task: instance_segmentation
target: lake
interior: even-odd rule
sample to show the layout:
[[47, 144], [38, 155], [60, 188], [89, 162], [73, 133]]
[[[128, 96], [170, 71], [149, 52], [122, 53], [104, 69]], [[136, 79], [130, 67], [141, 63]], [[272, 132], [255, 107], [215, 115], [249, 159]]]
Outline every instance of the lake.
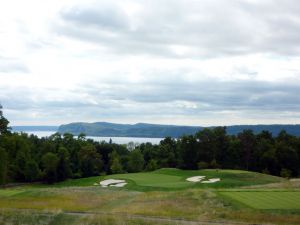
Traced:
[[[135, 137], [97, 137], [87, 136], [86, 138], [88, 139], [92, 139], [99, 142], [104, 141], [109, 142], [111, 138], [112, 140], [112, 142], [118, 144], [127, 144], [130, 142], [138, 143], [140, 144], [149, 142], [153, 144], [159, 144], [160, 141], [164, 139], [160, 138], [153, 138]], [[24, 132], [29, 134], [33, 134], [41, 138], [42, 137], [48, 137], [56, 132], [50, 131], [24, 131]]]

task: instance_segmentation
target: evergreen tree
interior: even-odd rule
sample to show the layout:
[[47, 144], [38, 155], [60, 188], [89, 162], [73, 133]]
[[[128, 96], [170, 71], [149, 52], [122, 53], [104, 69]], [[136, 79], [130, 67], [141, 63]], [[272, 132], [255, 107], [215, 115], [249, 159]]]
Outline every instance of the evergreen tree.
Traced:
[[0, 185], [5, 184], [6, 182], [7, 177], [8, 161], [8, 155], [6, 151], [4, 151], [6, 150], [0, 147]]
[[39, 167], [38, 166], [36, 162], [34, 161], [36, 160], [31, 159], [27, 161], [25, 167], [24, 176], [25, 174], [25, 180], [30, 182], [38, 180], [40, 173]]
[[99, 175], [103, 166], [103, 162], [99, 153], [98, 154], [95, 147], [96, 146], [88, 144], [90, 145], [83, 146], [80, 151], [79, 154], [80, 163], [80, 167], [82, 174], [83, 177], [87, 177], [92, 176]]
[[44, 180], [48, 182], [49, 184], [53, 183], [57, 181], [57, 170], [58, 160], [59, 160], [56, 154], [49, 152], [42, 157], [42, 162], [44, 170], [43, 169]]
[[143, 156], [140, 151], [141, 150], [135, 149], [129, 154], [128, 167], [128, 172], [139, 172], [143, 170], [144, 164], [144, 160]]
[[111, 173], [115, 174], [124, 172], [123, 169], [122, 165], [120, 161], [120, 157], [116, 151], [115, 150], [110, 154], [109, 159], [110, 157], [110, 169]]
[[66, 148], [62, 147], [60, 147], [58, 151], [58, 158], [57, 173], [57, 177], [58, 181], [62, 181], [70, 177], [71, 177], [71, 171], [69, 158], [69, 154]]
[[3, 134], [9, 133], [10, 129], [8, 126], [9, 122], [3, 115], [2, 108], [3, 108], [1, 104], [0, 105], [0, 135]]

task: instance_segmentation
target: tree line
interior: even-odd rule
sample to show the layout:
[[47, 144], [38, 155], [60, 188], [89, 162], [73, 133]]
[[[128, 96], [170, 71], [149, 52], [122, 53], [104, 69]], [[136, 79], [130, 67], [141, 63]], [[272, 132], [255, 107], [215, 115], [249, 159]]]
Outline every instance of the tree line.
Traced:
[[177, 139], [167, 137], [158, 144], [145, 143], [135, 146], [122, 145], [109, 142], [99, 142], [86, 138], [84, 134], [74, 136], [68, 133], [62, 134], [56, 133], [46, 138], [42, 138], [24, 133], [12, 133], [8, 127], [9, 121], [4, 117], [0, 106], [0, 184], [19, 182], [33, 182], [37, 181], [51, 183], [62, 181], [71, 178], [78, 178], [96, 176], [104, 174], [127, 173], [145, 171], [151, 171], [161, 168], [170, 167], [190, 170], [211, 168], [226, 169], [239, 169], [260, 172], [285, 177], [298, 177], [300, 170], [300, 138], [282, 131], [274, 138], [270, 132], [266, 131], [256, 134], [251, 130], [245, 130], [237, 135], [227, 135], [225, 126], [202, 130], [193, 135], [183, 136]]

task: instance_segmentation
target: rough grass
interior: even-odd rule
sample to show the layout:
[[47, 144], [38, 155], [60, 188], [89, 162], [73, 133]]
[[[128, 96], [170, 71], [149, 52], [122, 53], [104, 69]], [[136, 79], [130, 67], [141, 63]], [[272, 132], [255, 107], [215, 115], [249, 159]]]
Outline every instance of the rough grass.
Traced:
[[133, 192], [129, 192], [116, 190], [104, 190], [97, 187], [67, 187], [65, 188], [23, 188], [18, 188], [18, 192], [13, 195], [7, 195], [12, 191], [5, 189], [0, 191], [0, 208], [32, 209], [41, 210], [53, 210], [76, 211], [83, 211], [96, 210], [104, 208], [116, 201], [121, 203], [124, 199], [131, 198], [137, 193]]
[[[255, 185], [270, 185], [276, 182], [280, 185], [289, 181], [280, 178], [262, 174], [235, 170], [210, 170], [186, 171], [175, 169], [162, 169], [149, 173], [125, 174], [70, 180], [53, 185], [34, 185], [4, 189], [0, 189], [0, 225], [5, 224], [106, 224], [114, 225], [137, 224], [174, 224], [174, 223], [162, 222], [131, 218], [129, 216], [146, 216], [203, 221], [230, 221], [239, 221], [263, 224], [269, 222], [275, 224], [300, 224], [300, 211], [288, 208], [292, 203], [285, 203], [286, 208], [281, 211], [271, 210], [262, 210], [243, 203], [223, 194], [229, 192], [234, 193], [246, 190], [239, 187], [250, 185], [252, 189], [245, 191], [255, 193], [261, 191], [273, 193], [274, 189], [254, 189]], [[106, 178], [120, 178], [125, 179], [130, 183], [124, 188], [102, 188], [92, 184]], [[221, 178], [221, 182], [213, 184], [197, 184], [186, 182], [186, 178], [203, 174], [209, 178]], [[36, 210], [39, 214], [23, 213], [23, 210]], [[96, 213], [96, 215], [80, 215], [80, 212]], [[275, 194], [269, 196], [270, 201], [279, 197]], [[79, 212], [79, 215], [70, 215], [69, 212]], [[300, 201], [296, 196], [289, 196], [294, 200]], [[286, 191], [299, 190], [295, 189], [283, 189]], [[248, 202], [256, 196], [250, 196]], [[105, 218], [103, 214], [111, 214]], [[285, 195], [282, 199], [289, 198]], [[282, 204], [278, 200], [278, 205]]]
[[18, 212], [10, 210], [0, 210], [0, 225], [60, 225], [64, 224], [81, 225], [157, 225], [173, 225], [175, 222], [153, 221], [146, 221], [142, 219], [136, 218], [130, 218], [125, 216], [99, 215], [70, 215], [63, 213], [59, 212], [55, 213], [44, 212], [40, 213], [29, 211], [18, 211]]
[[226, 191], [220, 192], [220, 194], [233, 200], [241, 203], [249, 207], [256, 209], [263, 209], [270, 210], [268, 209], [285, 210], [300, 210], [300, 191], [265, 191], [259, 190], [257, 191]]

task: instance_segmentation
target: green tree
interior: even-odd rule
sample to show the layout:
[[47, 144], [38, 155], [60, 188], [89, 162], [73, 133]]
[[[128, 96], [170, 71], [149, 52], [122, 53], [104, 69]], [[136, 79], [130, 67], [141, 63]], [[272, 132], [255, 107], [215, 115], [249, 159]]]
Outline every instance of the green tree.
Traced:
[[27, 161], [25, 167], [24, 176], [25, 174], [25, 180], [30, 182], [38, 180], [40, 173], [39, 167], [38, 166], [35, 160], [31, 159]]
[[166, 137], [165, 139], [161, 141], [158, 149], [159, 151], [159, 156], [158, 154], [159, 159], [158, 161], [160, 165], [160, 167], [177, 167], [178, 163], [178, 154], [177, 149], [176, 142], [174, 139], [170, 137]]
[[214, 154], [215, 158], [213, 160], [215, 159], [218, 165], [223, 167], [224, 163], [225, 165], [228, 150], [229, 146], [229, 138], [226, 133], [226, 127], [217, 127], [213, 129], [213, 131], [215, 135], [216, 148], [216, 152]]
[[29, 150], [29, 146], [23, 141], [21, 141], [22, 145], [19, 145], [17, 149], [17, 153], [14, 166], [15, 178], [16, 180], [24, 182], [26, 180], [25, 176], [26, 164], [30, 158]]
[[97, 152], [95, 147], [96, 146], [88, 144], [90, 145], [83, 146], [80, 151], [79, 154], [80, 163], [80, 167], [82, 174], [83, 177], [87, 177], [92, 176], [99, 175], [101, 171], [103, 166], [103, 162], [100, 154], [98, 153]]
[[158, 169], [157, 161], [153, 159], [151, 159], [148, 163], [145, 169], [147, 171], [153, 171], [157, 169]]
[[197, 141], [198, 151], [198, 157], [199, 157], [196, 162], [203, 161], [208, 163], [215, 159], [216, 159], [217, 153], [217, 148], [216, 135], [214, 131], [214, 130], [206, 128], [200, 131], [195, 134], [195, 137]]
[[6, 151], [4, 151], [6, 150], [0, 147], [0, 185], [5, 184], [6, 182], [7, 177], [8, 161], [8, 155]]
[[180, 167], [186, 169], [197, 169], [197, 165], [199, 157], [199, 153], [198, 144], [194, 136], [190, 135], [191, 136], [185, 136], [181, 137], [177, 143], [179, 150], [180, 155], [181, 163]]
[[109, 156], [110, 160], [110, 169], [111, 173], [115, 174], [120, 173], [124, 172], [123, 171], [123, 168], [121, 163], [120, 161], [120, 157], [118, 153], [114, 150]]
[[86, 140], [86, 134], [82, 133], [80, 133], [77, 138], [77, 140], [84, 141]]
[[204, 169], [210, 168], [208, 167], [210, 166], [209, 163], [202, 161], [201, 161], [196, 165], [198, 165], [198, 169], [201, 169], [199, 170]]
[[71, 171], [69, 158], [69, 154], [66, 148], [62, 147], [60, 147], [58, 151], [58, 159], [59, 157], [57, 168], [57, 175], [58, 181], [62, 181], [70, 177], [71, 177]]
[[132, 151], [131, 151], [129, 155], [128, 166], [128, 172], [139, 172], [143, 170], [144, 164], [144, 160], [143, 156], [140, 151], [141, 150], [136, 149]]
[[289, 170], [285, 168], [282, 168], [280, 174], [280, 176], [286, 178], [290, 178], [292, 174], [292, 171]]
[[0, 103], [0, 135], [3, 134], [8, 133], [10, 129], [8, 126], [9, 122], [3, 115], [2, 109], [2, 105]]
[[284, 143], [280, 142], [282, 143], [278, 143], [276, 147], [276, 157], [278, 161], [278, 166], [283, 169], [283, 168], [289, 170], [293, 176], [297, 176], [299, 171], [299, 157], [296, 150], [292, 147], [287, 144], [288, 143]]
[[243, 167], [247, 170], [251, 169], [251, 168], [253, 164], [253, 154], [255, 150], [256, 141], [255, 139], [255, 135], [254, 135], [252, 130], [244, 130], [242, 133], [238, 134], [238, 138], [239, 138], [241, 143], [242, 149], [244, 153], [244, 160], [245, 166]]
[[49, 152], [42, 156], [42, 162], [44, 170], [43, 169], [44, 180], [51, 184], [57, 181], [57, 167], [59, 159], [58, 158], [56, 154]]

